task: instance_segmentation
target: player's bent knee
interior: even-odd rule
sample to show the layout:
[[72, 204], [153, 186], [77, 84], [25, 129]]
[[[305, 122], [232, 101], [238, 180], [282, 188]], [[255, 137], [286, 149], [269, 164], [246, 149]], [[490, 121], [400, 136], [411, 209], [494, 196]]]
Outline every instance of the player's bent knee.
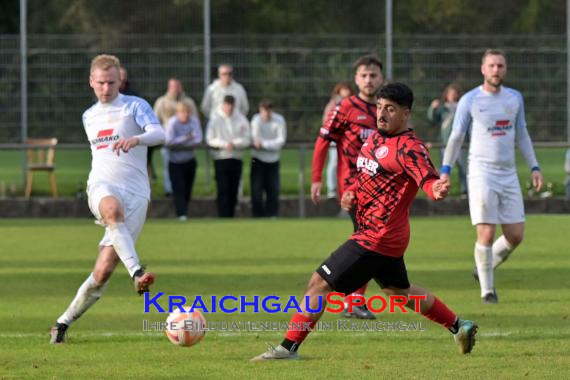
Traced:
[[124, 215], [122, 207], [120, 203], [115, 198], [109, 197], [100, 202], [99, 207], [101, 215], [107, 224], [113, 224], [124, 221]]

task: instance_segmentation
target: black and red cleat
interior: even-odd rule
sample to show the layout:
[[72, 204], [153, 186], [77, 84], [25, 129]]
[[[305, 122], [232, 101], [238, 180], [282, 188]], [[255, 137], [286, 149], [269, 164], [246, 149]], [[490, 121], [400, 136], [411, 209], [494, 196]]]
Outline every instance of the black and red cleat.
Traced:
[[156, 277], [154, 273], [150, 272], [145, 272], [143, 268], [137, 270], [133, 276], [133, 278], [135, 289], [140, 296], [144, 293], [149, 292], [149, 288], [154, 282]]

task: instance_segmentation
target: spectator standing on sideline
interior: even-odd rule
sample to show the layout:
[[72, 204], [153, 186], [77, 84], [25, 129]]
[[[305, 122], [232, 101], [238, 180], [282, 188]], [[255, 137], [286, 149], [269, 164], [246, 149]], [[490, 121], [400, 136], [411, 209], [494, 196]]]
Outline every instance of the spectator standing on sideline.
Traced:
[[246, 91], [242, 85], [233, 79], [233, 67], [228, 64], [221, 64], [218, 68], [218, 79], [214, 80], [207, 88], [204, 94], [201, 105], [201, 109], [204, 115], [209, 118], [216, 113], [227, 95], [231, 95], [235, 100], [235, 107], [239, 112], [245, 116], [247, 116], [249, 111], [249, 104]]
[[120, 79], [121, 83], [119, 88], [119, 92], [124, 95], [137, 96], [139, 96], [137, 92], [131, 87], [128, 77], [128, 72], [124, 66], [120, 66]]
[[[180, 80], [174, 77], [168, 79], [167, 92], [162, 96], [157, 99], [154, 105], [154, 111], [161, 122], [162, 126], [166, 128], [168, 122], [175, 114], [178, 101], [184, 101], [188, 103], [191, 109], [191, 115], [198, 115], [195, 101], [184, 93], [182, 84]], [[169, 152], [169, 148], [163, 147], [161, 149], [161, 153], [163, 161], [163, 183], [165, 195], [169, 197], [172, 193], [172, 186], [169, 174], [169, 160], [168, 156]]]
[[[169, 153], [169, 172], [172, 185], [173, 197], [177, 218], [182, 221], [187, 220], [188, 203], [191, 199], [192, 192], [197, 166], [194, 151], [187, 149], [181, 150], [171, 149]], [[192, 114], [192, 109], [188, 103], [181, 101], [176, 105], [176, 114], [168, 122], [166, 130], [166, 146], [169, 148], [185, 148], [192, 147], [202, 142], [203, 136], [200, 121], [197, 114]]]
[[240, 180], [241, 178], [243, 162], [242, 163], [243, 150], [250, 146], [251, 136], [249, 122], [245, 116], [235, 108], [235, 98], [227, 94], [218, 110], [212, 114], [207, 126], [206, 135], [206, 142], [213, 149], [212, 153], [215, 169], [215, 177], [217, 185], [217, 200], [218, 216], [223, 217], [234, 217]]
[[[454, 84], [449, 84], [444, 90], [440, 99], [433, 99], [427, 112], [427, 118], [432, 124], [440, 127], [440, 140], [442, 144], [441, 153], [442, 159], [452, 129], [453, 121], [458, 102], [461, 96], [461, 92], [458, 86]], [[465, 149], [461, 149], [457, 162], [460, 190], [462, 197], [467, 196], [467, 153]]]
[[[259, 103], [259, 113], [253, 116], [251, 123], [251, 129], [253, 145], [251, 171], [251, 183], [252, 213], [253, 217], [276, 217], [278, 214], [278, 210], [280, 186], [279, 166], [280, 152], [286, 140], [286, 123], [283, 116], [273, 111], [273, 105], [271, 101], [264, 100]], [[263, 197], [265, 191], [265, 202]]]
[[[335, 142], [331, 142], [328, 152], [328, 162], [326, 170], [327, 198], [335, 198], [337, 194], [337, 175], [336, 175], [338, 160], [338, 156]], [[337, 83], [334, 87], [329, 101], [324, 109], [322, 117], [322, 122], [324, 125], [330, 113], [336, 106], [343, 99], [353, 95], [354, 93], [348, 82], [343, 81]]]

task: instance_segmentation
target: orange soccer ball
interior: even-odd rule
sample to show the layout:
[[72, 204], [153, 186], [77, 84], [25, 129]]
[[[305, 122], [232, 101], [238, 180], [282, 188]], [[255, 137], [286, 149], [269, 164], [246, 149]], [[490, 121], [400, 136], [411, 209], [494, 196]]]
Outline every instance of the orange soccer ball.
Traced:
[[[166, 335], [171, 342], [176, 345], [189, 347], [199, 343], [203, 338], [205, 334], [205, 318], [199, 310], [195, 310], [192, 312], [181, 312], [180, 310], [176, 310], [169, 315], [166, 321], [167, 325], [166, 329], [164, 330]], [[190, 310], [190, 307], [184, 306], [184, 310]]]

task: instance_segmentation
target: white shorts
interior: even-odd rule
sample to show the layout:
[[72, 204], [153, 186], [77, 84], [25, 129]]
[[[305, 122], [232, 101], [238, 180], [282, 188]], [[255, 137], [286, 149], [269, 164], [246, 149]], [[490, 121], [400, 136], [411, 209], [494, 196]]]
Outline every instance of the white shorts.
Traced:
[[105, 227], [105, 233], [98, 246], [112, 246], [110, 231], [109, 227], [105, 225], [101, 216], [99, 209], [99, 204], [104, 197], [111, 196], [115, 197], [122, 204], [125, 219], [124, 223], [131, 235], [132, 239], [136, 242], [142, 230], [146, 217], [149, 202], [146, 198], [106, 183], [96, 183], [88, 187], [88, 204], [91, 211], [97, 220], [97, 223]]
[[475, 176], [469, 175], [468, 178], [469, 204], [471, 219], [473, 225], [482, 224], [511, 224], [525, 222], [524, 205], [521, 190], [517, 174], [515, 173], [503, 176], [480, 174]]

